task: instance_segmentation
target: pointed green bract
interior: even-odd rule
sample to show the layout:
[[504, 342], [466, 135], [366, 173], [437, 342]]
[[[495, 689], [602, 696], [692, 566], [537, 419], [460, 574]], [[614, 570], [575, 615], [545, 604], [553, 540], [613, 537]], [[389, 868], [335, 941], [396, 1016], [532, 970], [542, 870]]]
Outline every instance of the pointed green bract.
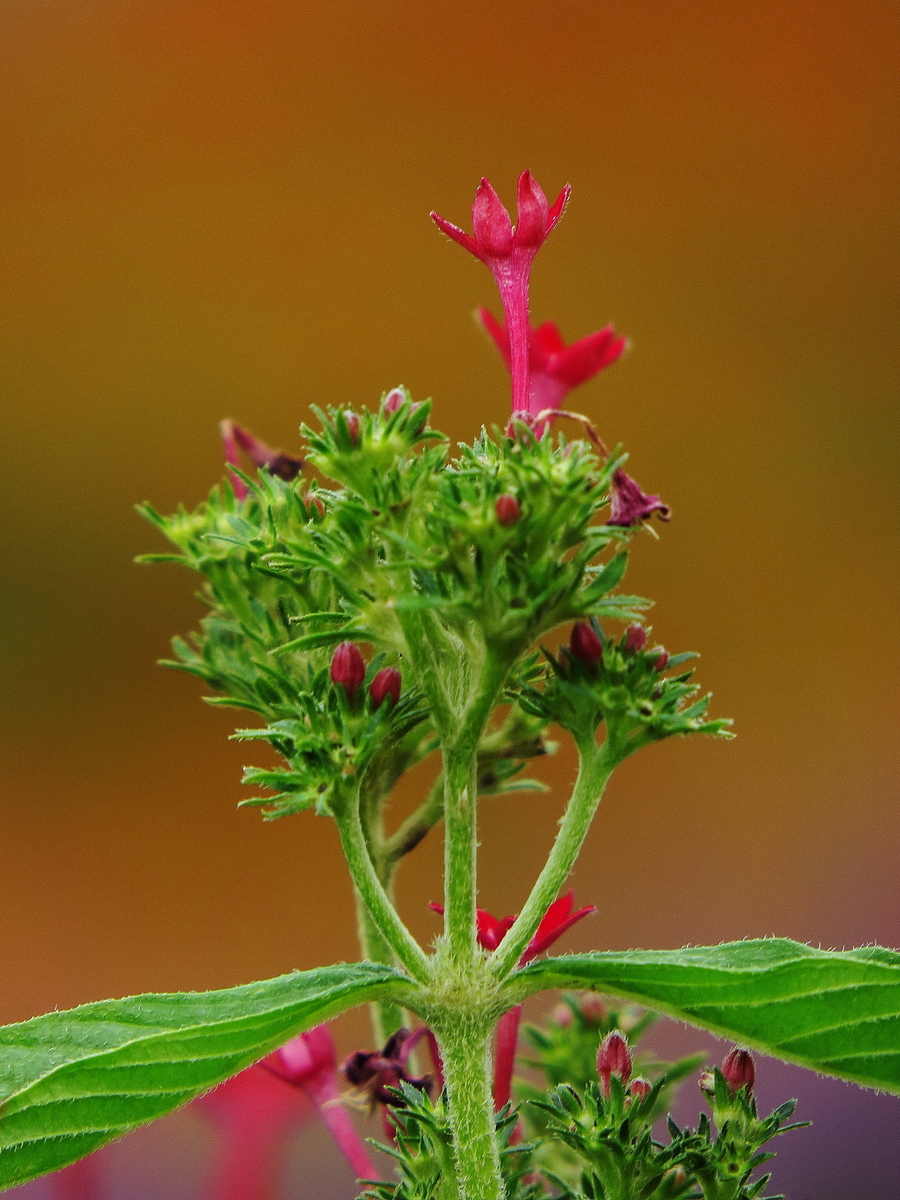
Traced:
[[773, 938], [667, 951], [606, 952], [553, 958], [533, 963], [510, 978], [509, 987], [517, 998], [552, 987], [594, 990], [625, 997], [787, 1061], [900, 1095], [900, 953], [873, 946], [842, 952], [819, 950], [789, 940]]
[[139, 996], [90, 1004], [65, 1012], [57, 1012], [0, 1029], [0, 1189], [9, 1188], [64, 1166], [117, 1137], [172, 1110], [248, 1066], [298, 1033], [356, 1004], [388, 997], [402, 999], [413, 985], [391, 967], [360, 962], [295, 973], [261, 982], [213, 992]]

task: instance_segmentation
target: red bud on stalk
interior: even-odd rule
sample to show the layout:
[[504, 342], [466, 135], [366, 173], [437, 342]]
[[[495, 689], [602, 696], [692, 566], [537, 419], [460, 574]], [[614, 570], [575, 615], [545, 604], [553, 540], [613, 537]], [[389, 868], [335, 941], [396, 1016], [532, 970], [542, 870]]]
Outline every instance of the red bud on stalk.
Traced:
[[330, 672], [331, 678], [334, 683], [343, 686], [351, 701], [364, 679], [366, 670], [365, 663], [359, 650], [354, 642], [344, 641], [337, 646], [332, 657]]
[[624, 648], [627, 653], [635, 653], [644, 649], [647, 641], [647, 634], [645, 629], [641, 625], [633, 624], [628, 626], [625, 637]]
[[627, 1043], [620, 1033], [613, 1031], [602, 1042], [598, 1052], [597, 1067], [605, 1097], [610, 1097], [610, 1080], [612, 1075], [617, 1075], [623, 1084], [627, 1084], [632, 1072], [632, 1059]]
[[398, 387], [391, 390], [386, 397], [384, 403], [384, 411], [386, 415], [391, 415], [398, 411], [405, 401], [406, 398], [404, 388]]
[[587, 666], [593, 667], [603, 659], [603, 645], [592, 626], [585, 622], [577, 622], [573, 627], [570, 639], [570, 650], [573, 655]]
[[752, 1091], [755, 1080], [755, 1069], [752, 1057], [748, 1051], [736, 1048], [725, 1057], [722, 1066], [722, 1073], [732, 1095], [745, 1086], [748, 1094]]
[[654, 648], [651, 652], [655, 656], [656, 660], [654, 664], [654, 668], [657, 672], [661, 672], [665, 670], [668, 664], [670, 656], [668, 652], [662, 646]]
[[402, 679], [400, 671], [393, 667], [383, 669], [376, 673], [369, 688], [369, 692], [372, 702], [372, 708], [379, 709], [387, 697], [391, 698], [393, 705], [397, 704], [400, 699]]
[[347, 426], [351, 442], [355, 447], [359, 441], [359, 426], [360, 424], [358, 415], [351, 411], [347, 410], [344, 414], [345, 422]]
[[521, 514], [520, 506], [515, 497], [508, 493], [500, 496], [496, 501], [495, 510], [499, 525], [506, 527], [515, 524], [518, 520]]
[[650, 1082], [640, 1076], [631, 1082], [629, 1089], [630, 1095], [636, 1100], [644, 1100], [651, 1091], [651, 1086]]

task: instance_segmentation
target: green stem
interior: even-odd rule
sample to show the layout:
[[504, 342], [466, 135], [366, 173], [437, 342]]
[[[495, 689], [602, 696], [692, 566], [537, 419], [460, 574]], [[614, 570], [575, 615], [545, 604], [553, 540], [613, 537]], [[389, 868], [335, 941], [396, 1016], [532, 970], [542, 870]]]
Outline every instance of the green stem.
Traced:
[[353, 801], [343, 806], [336, 814], [337, 825], [346, 860], [358, 894], [368, 910], [374, 924], [401, 964], [419, 981], [426, 981], [430, 975], [428, 959], [400, 918], [373, 865], [359, 816], [358, 797], [354, 797]]
[[465, 711], [456, 738], [443, 743], [445, 850], [445, 933], [449, 960], [457, 966], [463, 966], [474, 961], [479, 955], [476, 926], [477, 856], [478, 744], [491, 714], [505, 675], [505, 666], [488, 650], [485, 655], [476, 690]]
[[612, 750], [608, 741], [598, 747], [593, 736], [579, 740], [580, 767], [575, 787], [550, 854], [518, 918], [491, 956], [491, 967], [496, 976], [503, 978], [513, 971], [550, 905], [557, 897], [574, 866], [602, 796], [607, 781], [621, 757]]
[[[394, 965], [396, 960], [391, 947], [380, 931], [357, 888], [355, 893], [357, 914], [357, 932], [363, 959], [367, 961]], [[374, 1001], [369, 1005], [375, 1043], [379, 1047], [383, 1046], [389, 1037], [404, 1024], [401, 1008], [388, 1000]]]
[[459, 1195], [459, 1200], [505, 1200], [506, 1192], [501, 1173], [494, 1125], [491, 1077], [491, 1044], [493, 1024], [457, 1013], [446, 1017], [435, 1030], [443, 1062], [451, 1118]]

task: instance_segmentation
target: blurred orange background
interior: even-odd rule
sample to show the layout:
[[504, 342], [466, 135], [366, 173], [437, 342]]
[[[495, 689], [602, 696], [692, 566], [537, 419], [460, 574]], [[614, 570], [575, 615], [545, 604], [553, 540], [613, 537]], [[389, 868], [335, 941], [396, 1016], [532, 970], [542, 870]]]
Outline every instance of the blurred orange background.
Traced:
[[[479, 303], [498, 309], [488, 273], [431, 227], [430, 208], [467, 227], [476, 182], [485, 174], [511, 203], [517, 174], [528, 165], [549, 194], [573, 184], [571, 209], [535, 265], [531, 310], [575, 339], [614, 319], [633, 351], [576, 395], [607, 441], [626, 443], [635, 477], [673, 506], [674, 522], [635, 544], [628, 588], [656, 599], [654, 634], [672, 650], [700, 649], [699, 680], [715, 692], [713, 714], [734, 716], [738, 741], [666, 743], [627, 763], [615, 778], [574, 880], [578, 900], [602, 909], [568, 936], [565, 949], [663, 947], [777, 933], [829, 947], [900, 943], [897, 670], [898, 636], [898, 41], [900, 10], [886, 0], [759, 0], [751, 6], [706, 2], [415, 3], [399, 0], [331, 6], [269, 0], [10, 0], [0, 13], [2, 199], [3, 589], [2, 1020], [137, 991], [215, 988], [356, 956], [352, 901], [332, 825], [310, 815], [264, 826], [255, 810], [235, 811], [247, 749], [227, 740], [235, 715], [202, 707], [197, 681], [158, 669], [170, 636], [196, 624], [195, 579], [173, 567], [134, 567], [132, 556], [164, 547], [130, 507], [145, 498], [164, 511], [199, 501], [222, 473], [216, 421], [228, 415], [292, 453], [309, 404], [370, 404], [397, 382], [435, 400], [434, 423], [458, 440], [507, 415], [508, 387], [501, 361], [468, 316]], [[794, 1148], [796, 1187], [818, 1198], [894, 1196], [900, 1128], [897, 1105], [794, 1071], [784, 1085], [853, 1127]], [[546, 853], [575, 764], [567, 746], [542, 770], [554, 793], [485, 803], [480, 901], [495, 913], [516, 911]], [[440, 837], [431, 838], [405, 867], [399, 889], [405, 917], [425, 940], [439, 931], [426, 903], [440, 894]], [[360, 1014], [342, 1024], [347, 1050], [369, 1036]], [[172, 1182], [116, 1195], [176, 1195]]]

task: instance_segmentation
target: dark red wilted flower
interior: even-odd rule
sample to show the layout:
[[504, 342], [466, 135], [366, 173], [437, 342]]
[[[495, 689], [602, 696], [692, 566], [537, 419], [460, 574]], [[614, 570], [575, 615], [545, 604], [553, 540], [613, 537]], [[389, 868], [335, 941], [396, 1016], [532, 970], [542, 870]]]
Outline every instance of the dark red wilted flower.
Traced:
[[599, 1047], [597, 1061], [597, 1068], [604, 1094], [609, 1098], [611, 1075], [617, 1075], [623, 1084], [627, 1084], [632, 1072], [632, 1059], [627, 1043], [619, 1032], [613, 1031], [606, 1036]]
[[366, 670], [365, 663], [359, 650], [355, 643], [346, 640], [338, 645], [333, 654], [330, 667], [331, 678], [334, 683], [343, 686], [351, 701], [364, 679]]
[[483, 178], [477, 190], [472, 212], [474, 235], [469, 235], [434, 212], [430, 215], [441, 230], [489, 267], [499, 290], [509, 337], [513, 412], [529, 412], [529, 344], [528, 289], [531, 268], [535, 255], [561, 217], [571, 192], [567, 184], [552, 206], [527, 169], [518, 179], [517, 200], [517, 223], [514, 227], [509, 215], [490, 183]]
[[506, 493], [497, 498], [495, 509], [498, 522], [502, 527], [511, 526], [517, 522], [521, 514], [521, 508], [515, 497], [510, 494]]
[[755, 1068], [753, 1058], [747, 1050], [735, 1048], [725, 1058], [722, 1064], [722, 1073], [732, 1095], [745, 1086], [748, 1093], [752, 1091], [755, 1081]]
[[641, 625], [633, 624], [626, 629], [624, 644], [625, 651], [629, 653], [635, 653], [641, 650], [645, 647], [647, 640], [647, 634], [645, 629]]
[[352, 1085], [368, 1093], [372, 1105], [378, 1104], [395, 1107], [403, 1105], [403, 1100], [390, 1089], [397, 1089], [403, 1082], [427, 1091], [433, 1082], [432, 1076], [412, 1077], [406, 1073], [407, 1061], [413, 1045], [419, 1037], [402, 1027], [390, 1037], [381, 1051], [356, 1051], [347, 1057], [341, 1067], [341, 1071]]
[[[529, 368], [529, 391], [527, 412], [533, 419], [546, 410], [559, 409], [565, 396], [575, 387], [585, 382], [618, 359], [626, 347], [626, 338], [616, 335], [614, 328], [610, 325], [567, 346], [555, 322], [547, 322], [530, 330], [528, 362]], [[498, 322], [486, 308], [479, 308], [476, 315], [497, 347], [507, 366], [511, 369], [510, 341], [505, 323]], [[544, 429], [535, 427], [535, 435], [540, 437]]]
[[661, 520], [669, 521], [671, 510], [658, 495], [649, 495], [644, 493], [638, 483], [619, 468], [613, 473], [610, 500], [611, 513], [607, 524], [626, 527], [634, 525], [649, 518], [656, 510]]
[[589, 667], [593, 667], [603, 659], [603, 644], [592, 626], [586, 622], [576, 622], [571, 632], [569, 647], [572, 655]]
[[393, 667], [387, 667], [377, 672], [372, 681], [369, 690], [373, 708], [379, 709], [387, 697], [391, 698], [394, 705], [398, 704], [401, 692], [402, 680], [400, 671]]
[[[273, 449], [231, 419], [220, 421], [220, 432], [224, 447], [226, 462], [229, 466], [238, 466], [240, 461], [239, 451], [243, 451], [257, 469], [265, 468], [270, 473], [288, 481], [293, 480], [299, 473], [304, 465], [303, 460]], [[232, 472], [232, 485], [237, 499], [244, 499], [248, 493], [248, 488], [242, 479]]]
[[631, 1081], [629, 1092], [631, 1096], [638, 1100], [644, 1099], [651, 1091], [651, 1083], [645, 1079], [639, 1077]]

